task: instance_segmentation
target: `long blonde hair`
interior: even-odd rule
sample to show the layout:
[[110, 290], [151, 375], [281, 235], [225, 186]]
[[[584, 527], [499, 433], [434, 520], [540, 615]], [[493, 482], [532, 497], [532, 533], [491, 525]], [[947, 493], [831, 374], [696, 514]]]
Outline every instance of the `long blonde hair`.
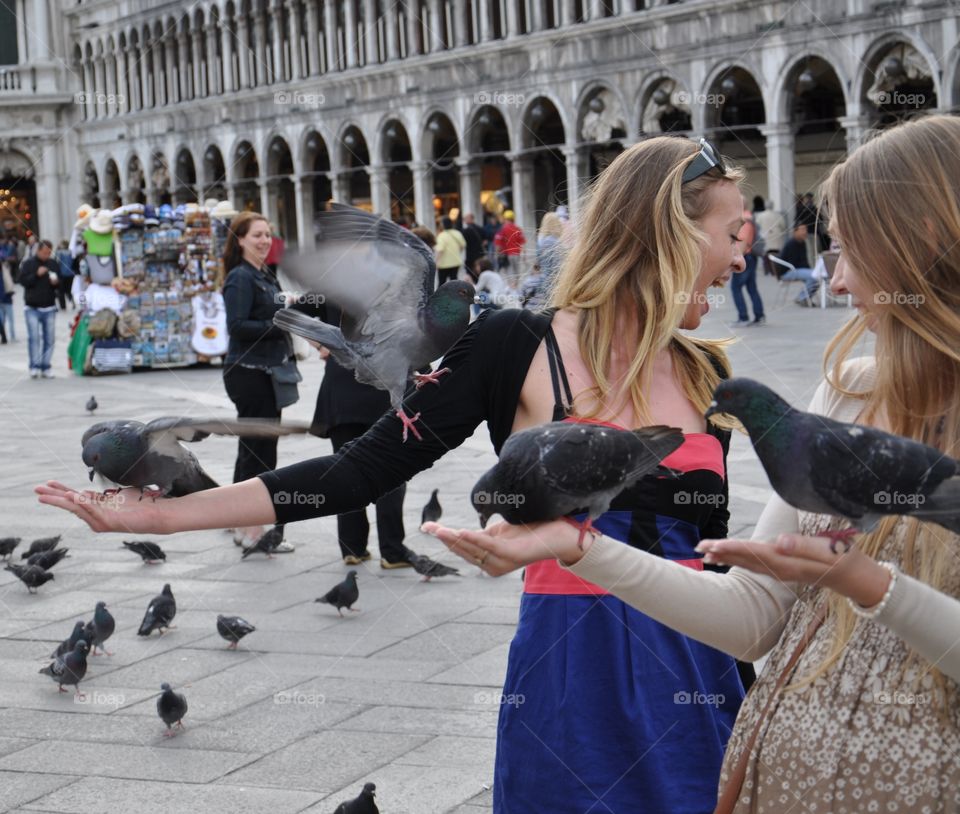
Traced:
[[[893, 433], [919, 440], [956, 458], [960, 452], [960, 119], [933, 115], [883, 131], [834, 168], [825, 184], [823, 197], [831, 218], [830, 232], [840, 239], [845, 261], [873, 294], [876, 338], [876, 379], [869, 391], [853, 392], [841, 383], [841, 367], [867, 331], [867, 320], [859, 314], [850, 320], [828, 344], [824, 364], [830, 384], [841, 393], [864, 400], [860, 421], [866, 424], [878, 423]], [[902, 571], [941, 591], [945, 586], [949, 562], [956, 556], [958, 538], [938, 525], [890, 516], [859, 542], [861, 550], [876, 558], [892, 533], [902, 534]], [[806, 682], [824, 673], [840, 658], [856, 627], [856, 618], [841, 596], [830, 594], [830, 611], [837, 621], [831, 655]], [[942, 690], [943, 675], [931, 667]]]
[[[681, 183], [683, 172], [700, 151], [695, 141], [675, 137], [656, 137], [637, 143], [619, 155], [594, 184], [588, 195], [577, 239], [563, 263], [552, 292], [552, 307], [579, 309], [579, 352], [596, 385], [592, 390], [596, 405], [586, 417], [597, 417], [604, 403], [622, 408], [630, 400], [637, 421], [651, 422], [647, 399], [652, 361], [659, 351], [670, 347], [679, 384], [687, 398], [702, 412], [707, 409], [720, 378], [710, 355], [729, 373], [723, 341], [697, 340], [681, 333], [679, 327], [700, 267], [706, 237], [696, 223], [710, 207], [708, 189], [719, 183], [740, 183], [744, 174], [737, 168], [713, 169], [686, 184]], [[610, 375], [612, 352], [622, 338], [617, 322], [627, 308], [636, 316], [637, 342], [623, 382], [613, 382]]]

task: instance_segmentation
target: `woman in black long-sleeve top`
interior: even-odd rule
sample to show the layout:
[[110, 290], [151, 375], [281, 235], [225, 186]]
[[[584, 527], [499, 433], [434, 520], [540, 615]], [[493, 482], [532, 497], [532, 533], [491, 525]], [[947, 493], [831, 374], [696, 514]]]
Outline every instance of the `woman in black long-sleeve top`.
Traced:
[[[224, 265], [228, 272], [223, 292], [230, 340], [224, 367], [224, 383], [228, 395], [237, 407], [238, 417], [280, 419], [282, 410], [277, 404], [270, 368], [281, 365], [294, 355], [289, 336], [273, 324], [273, 315], [283, 307], [276, 275], [264, 264], [272, 242], [269, 222], [259, 213], [243, 212], [231, 222], [224, 254]], [[240, 438], [233, 482], [240, 482], [276, 468], [277, 458], [277, 439]], [[240, 545], [257, 540], [265, 532], [262, 526], [235, 528], [234, 542]], [[284, 543], [277, 551], [290, 551], [293, 547]]]

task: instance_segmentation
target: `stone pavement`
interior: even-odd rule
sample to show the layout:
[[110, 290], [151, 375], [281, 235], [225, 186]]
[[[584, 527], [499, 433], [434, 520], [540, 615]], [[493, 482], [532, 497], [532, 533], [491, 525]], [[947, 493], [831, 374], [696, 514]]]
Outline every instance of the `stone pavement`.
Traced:
[[[259, 556], [243, 561], [226, 533], [214, 531], [177, 535], [161, 540], [169, 556], [164, 565], [147, 566], [121, 548], [122, 535], [94, 535], [68, 516], [36, 504], [31, 488], [45, 478], [86, 485], [78, 438], [91, 422], [83, 406], [92, 393], [101, 405], [95, 420], [183, 415], [233, 415], [217, 369], [194, 369], [81, 379], [67, 372], [65, 358], [67, 319], [60, 317], [54, 381], [28, 379], [23, 313], [16, 314], [19, 343], [0, 347], [0, 536], [38, 537], [62, 533], [72, 556], [55, 568], [56, 579], [33, 596], [10, 574], [0, 571], [0, 810], [64, 812], [330, 812], [369, 781], [376, 782], [380, 809], [387, 814], [490, 811], [498, 698], [521, 592], [519, 574], [493, 580], [458, 560], [463, 576], [423, 584], [412, 571], [382, 571], [376, 558], [360, 570], [360, 612], [343, 618], [313, 600], [343, 577], [332, 517], [309, 521], [287, 529], [298, 551], [269, 561]], [[838, 307], [824, 311], [795, 307], [768, 277], [761, 282], [768, 306], [768, 325], [735, 332], [743, 340], [729, 348], [736, 372], [764, 380], [796, 404], [805, 405], [818, 383], [824, 342], [851, 312]], [[485, 427], [466, 443], [411, 481], [407, 495], [408, 546], [449, 562], [455, 559], [438, 543], [416, 531], [421, 507], [432, 488], [439, 487], [445, 523], [475, 527], [466, 496], [477, 476], [495, 461]], [[82, 704], [37, 673], [46, 655], [103, 598], [119, 623], [109, 646], [115, 655], [91, 658]], [[737, 437], [731, 451], [732, 533], [749, 534], [768, 493], [767, 482], [745, 438]], [[175, 629], [161, 638], [135, 636], [145, 606], [170, 581], [179, 606]], [[166, 740], [154, 705], [163, 680], [186, 693], [190, 705], [183, 735]], [[222, 483], [231, 480], [236, 441], [212, 437], [194, 448], [210, 473]], [[232, 653], [215, 632], [215, 616], [220, 613], [240, 613], [259, 628]], [[306, 361], [300, 401], [284, 418], [309, 420], [323, 364]], [[311, 437], [280, 441], [280, 464], [329, 452], [328, 442]], [[700, 334], [727, 337], [734, 310], [730, 301], [715, 305]], [[711, 297], [727, 297], [728, 291], [711, 290]]]

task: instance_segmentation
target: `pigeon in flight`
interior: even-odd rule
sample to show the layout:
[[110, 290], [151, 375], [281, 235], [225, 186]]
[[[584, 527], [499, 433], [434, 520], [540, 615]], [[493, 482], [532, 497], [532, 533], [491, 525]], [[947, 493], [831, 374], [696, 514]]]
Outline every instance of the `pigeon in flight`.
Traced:
[[369, 782], [364, 785], [360, 795], [353, 800], [341, 803], [335, 810], [334, 814], [379, 814], [379, 809], [375, 801], [375, 795], [376, 787], [374, 783]]
[[56, 535], [56, 536], [34, 540], [27, 551], [21, 553], [21, 559], [26, 559], [35, 554], [55, 549], [63, 535]]
[[79, 689], [79, 684], [86, 674], [87, 668], [87, 662], [86, 655], [88, 651], [86, 640], [80, 639], [75, 644], [73, 650], [56, 659], [47, 667], [41, 668], [38, 672], [49, 676], [58, 684], [60, 692], [66, 692], [64, 685], [74, 685], [76, 697], [83, 698], [84, 694]]
[[104, 643], [113, 633], [115, 629], [115, 619], [108, 610], [105, 601], [98, 601], [95, 607], [93, 619], [86, 624], [83, 637], [90, 645], [92, 649], [92, 655], [97, 655], [97, 646], [101, 647], [106, 656], [114, 655], [105, 649]]
[[442, 515], [442, 508], [438, 498], [438, 489], [434, 489], [429, 500], [423, 507], [421, 517], [421, 525], [426, 522], [437, 522]]
[[27, 587], [29, 593], [36, 593], [37, 588], [49, 581], [54, 580], [54, 575], [37, 565], [25, 565], [8, 564], [5, 569], [15, 574]]
[[338, 609], [338, 614], [342, 617], [341, 607], [353, 611], [360, 610], [350, 607], [358, 600], [359, 592], [357, 580], [357, 571], [350, 569], [344, 581], [336, 585], [323, 596], [314, 601], [329, 604]]
[[10, 558], [14, 550], [19, 544], [21, 542], [21, 538], [17, 537], [10, 537], [6, 538], [0, 539], [0, 558], [5, 559]]
[[239, 641], [244, 637], [257, 629], [254, 626], [239, 616], [230, 616], [218, 615], [217, 620], [217, 630], [220, 636], [230, 643], [227, 649], [237, 649]]
[[444, 368], [428, 374], [415, 373], [440, 357], [457, 341], [467, 327], [475, 294], [473, 286], [463, 281], [449, 281], [434, 291], [435, 263], [433, 251], [408, 230], [378, 216], [353, 207], [335, 203], [317, 215], [318, 249], [285, 261], [284, 272], [301, 293], [318, 293], [342, 309], [340, 328], [291, 309], [283, 309], [274, 314], [274, 325], [325, 346], [338, 363], [353, 370], [357, 381], [388, 391], [392, 406], [403, 425], [404, 441], [409, 431], [422, 440], [414, 424], [420, 415], [408, 416], [402, 407], [407, 382], [412, 375], [418, 386], [436, 382], [448, 369]]
[[176, 603], [169, 584], [165, 584], [160, 594], [151, 600], [138, 631], [139, 636], [149, 636], [154, 629], [159, 629], [162, 636], [165, 630], [171, 627], [171, 623], [176, 614]]
[[91, 396], [89, 400], [86, 403], [85, 408], [91, 415], [97, 410], [99, 406], [95, 396]]
[[161, 684], [162, 692], [157, 701], [157, 711], [160, 718], [166, 725], [165, 737], [171, 737], [176, 734], [173, 730], [174, 725], [179, 729], [183, 730], [182, 718], [186, 715], [188, 707], [185, 696], [172, 690], [171, 685], [165, 682]]
[[123, 546], [128, 550], [139, 555], [145, 564], [154, 564], [161, 561], [165, 561], [166, 555], [158, 543], [148, 541], [123, 541]]

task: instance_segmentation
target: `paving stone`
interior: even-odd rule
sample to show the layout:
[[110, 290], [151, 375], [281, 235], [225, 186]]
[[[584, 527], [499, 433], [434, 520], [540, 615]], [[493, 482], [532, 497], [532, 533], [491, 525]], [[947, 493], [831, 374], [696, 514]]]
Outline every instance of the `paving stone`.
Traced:
[[75, 783], [78, 778], [54, 774], [39, 774], [27, 771], [23, 772], [0, 771], [0, 811], [12, 811], [26, 804], [36, 800], [56, 789]]
[[482, 708], [470, 711], [446, 710], [432, 710], [428, 712], [418, 708], [380, 706], [365, 711], [336, 726], [337, 731], [344, 729], [366, 731], [400, 733], [467, 735], [473, 737], [495, 737], [498, 709], [495, 704], [477, 705]]

